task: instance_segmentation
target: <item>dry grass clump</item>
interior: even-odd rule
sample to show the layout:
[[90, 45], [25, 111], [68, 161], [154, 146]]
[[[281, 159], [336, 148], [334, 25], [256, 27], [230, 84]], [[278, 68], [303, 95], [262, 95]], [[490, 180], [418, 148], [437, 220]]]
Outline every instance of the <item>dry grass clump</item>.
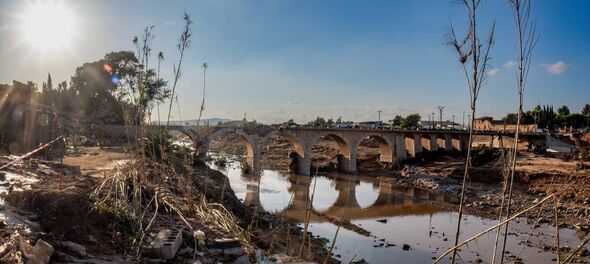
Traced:
[[102, 180], [95, 188], [90, 196], [94, 209], [114, 215], [119, 224], [126, 227], [126, 233], [130, 247], [137, 251], [137, 257], [141, 256], [141, 248], [146, 234], [150, 233], [161, 215], [172, 216], [184, 224], [189, 231], [194, 232], [201, 223], [206, 223], [226, 233], [239, 238], [247, 249], [252, 249], [248, 232], [239, 226], [234, 216], [221, 204], [208, 202], [204, 195], [196, 185], [199, 181], [194, 181], [192, 156], [187, 152], [176, 149], [171, 153], [169, 149], [160, 155], [149, 157], [138, 155], [127, 163], [117, 168], [113, 176]]

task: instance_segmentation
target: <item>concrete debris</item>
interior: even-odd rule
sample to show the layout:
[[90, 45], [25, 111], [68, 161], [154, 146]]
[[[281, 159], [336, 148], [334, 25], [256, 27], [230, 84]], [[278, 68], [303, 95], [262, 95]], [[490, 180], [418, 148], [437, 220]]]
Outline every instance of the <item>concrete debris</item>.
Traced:
[[29, 253], [25, 252], [25, 256], [27, 257], [27, 263], [34, 264], [44, 264], [48, 263], [50, 258], [53, 254], [54, 252], [54, 248], [48, 243], [41, 239], [39, 239]]
[[158, 233], [154, 239], [147, 248], [147, 253], [154, 257], [158, 257], [164, 259], [173, 259], [177, 252], [182, 242], [182, 234], [181, 230], [175, 229], [161, 229]]

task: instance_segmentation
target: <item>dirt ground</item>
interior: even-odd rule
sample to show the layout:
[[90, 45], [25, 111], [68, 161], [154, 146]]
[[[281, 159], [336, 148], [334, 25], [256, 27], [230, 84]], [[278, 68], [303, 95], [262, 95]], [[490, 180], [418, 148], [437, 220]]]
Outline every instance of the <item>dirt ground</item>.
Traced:
[[122, 147], [112, 147], [108, 148], [92, 147], [80, 147], [76, 149], [75, 154], [64, 157], [63, 162], [65, 164], [73, 166], [80, 166], [82, 175], [88, 175], [96, 177], [104, 177], [105, 173], [110, 177], [114, 168], [123, 164], [133, 157]]
[[[32, 160], [19, 163], [8, 169], [15, 173], [25, 173], [39, 181], [21, 191], [10, 191], [5, 200], [24, 214], [31, 214], [27, 221], [33, 223], [36, 229], [21, 227], [0, 221], [0, 241], [10, 247], [0, 246], [0, 263], [13, 263], [20, 261], [29, 261], [36, 241], [40, 239], [52, 245], [55, 251], [51, 258], [52, 263], [136, 263], [135, 252], [129, 252], [128, 235], [128, 226], [114, 225], [113, 215], [103, 214], [93, 210], [89, 195], [101, 180], [112, 176], [116, 167], [120, 166], [133, 157], [122, 148], [79, 147], [74, 154], [63, 159], [63, 163]], [[229, 187], [225, 188], [227, 180], [224, 174], [201, 165], [196, 165], [194, 175], [194, 182], [202, 192], [205, 187], [207, 198], [210, 202], [220, 202], [220, 196], [223, 206], [233, 214], [238, 224], [243, 228], [250, 231], [250, 238], [258, 248], [276, 253], [273, 258], [282, 259], [285, 263], [298, 260], [283, 253], [292, 252], [302, 243], [302, 230], [295, 224], [268, 213], [260, 214], [242, 204]], [[208, 236], [208, 241], [212, 241], [216, 238], [231, 238], [230, 234], [218, 228], [215, 224], [193, 218], [187, 217], [193, 228], [203, 230]], [[231, 263], [241, 256], [246, 256], [251, 260], [256, 258], [255, 251], [247, 252], [247, 255], [228, 255], [209, 252], [196, 258], [204, 263]], [[303, 254], [305, 258], [322, 261], [327, 254], [323, 239], [312, 237], [310, 254]], [[193, 258], [190, 241], [183, 244], [177, 256], [171, 263], [190, 263]], [[159, 214], [155, 222], [169, 223], [180, 222], [179, 218], [173, 214]], [[0, 158], [0, 164], [8, 162]], [[145, 259], [139, 262], [149, 261]]]

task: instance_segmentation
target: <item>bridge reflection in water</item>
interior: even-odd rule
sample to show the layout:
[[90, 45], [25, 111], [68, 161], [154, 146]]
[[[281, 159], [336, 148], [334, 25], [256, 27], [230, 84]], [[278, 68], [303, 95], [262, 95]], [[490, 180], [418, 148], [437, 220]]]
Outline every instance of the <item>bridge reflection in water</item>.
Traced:
[[[325, 185], [320, 189], [316, 186], [316, 193], [310, 215], [311, 222], [325, 222], [329, 219], [340, 218], [351, 220], [386, 218], [398, 216], [417, 215], [426, 215], [444, 211], [431, 204], [436, 203], [452, 202], [451, 198], [439, 193], [430, 192], [419, 188], [396, 186], [390, 178], [374, 178], [335, 174], [327, 176], [317, 176], [329, 181], [334, 188], [326, 190]], [[281, 215], [295, 220], [304, 221], [306, 213], [306, 209], [311, 199], [314, 178], [308, 176], [288, 175], [287, 178], [290, 185], [287, 190], [291, 197], [284, 209], [276, 211]], [[260, 176], [247, 175], [242, 177], [246, 182], [246, 192], [243, 200], [244, 204], [262, 211], [264, 210], [264, 206], [261, 202], [260, 194], [261, 190]], [[372, 184], [377, 190], [377, 196], [371, 204], [364, 207], [360, 205], [357, 196], [357, 188], [361, 183], [361, 181]], [[326, 208], [318, 209], [316, 205], [322, 203], [316, 200], [320, 193], [332, 192], [337, 193], [337, 199]]]

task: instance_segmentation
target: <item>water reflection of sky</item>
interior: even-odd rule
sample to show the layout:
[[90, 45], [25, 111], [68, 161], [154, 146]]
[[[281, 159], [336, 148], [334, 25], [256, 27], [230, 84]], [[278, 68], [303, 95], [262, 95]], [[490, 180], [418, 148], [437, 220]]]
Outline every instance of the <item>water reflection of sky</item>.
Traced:
[[[457, 221], [457, 213], [443, 210], [419, 202], [403, 204], [406, 200], [395, 207], [381, 207], [388, 212], [383, 212], [384, 217], [368, 217], [350, 221], [369, 232], [376, 237], [367, 237], [343, 228], [339, 231], [335, 251], [345, 263], [354, 256], [357, 260], [363, 258], [370, 263], [430, 263], [452, 245], [453, 239], [450, 234], [454, 233]], [[313, 207], [316, 212], [326, 212], [338, 199], [337, 182], [352, 181], [356, 200], [361, 209], [370, 208], [379, 197], [379, 183], [374, 178], [337, 175], [301, 178], [283, 175], [276, 171], [265, 170], [260, 177], [242, 176], [237, 164], [228, 164], [224, 171], [230, 180], [230, 185], [240, 199], [245, 199], [247, 192], [253, 192], [252, 188], [248, 189], [248, 183], [259, 187], [259, 200], [261, 208], [270, 212], [280, 212], [286, 209], [291, 199], [293, 187], [298, 184], [300, 189], [309, 188], [309, 196], [312, 192], [314, 181], [316, 185]], [[460, 254], [464, 261], [458, 263], [474, 263], [478, 257], [486, 263], [490, 263], [495, 233], [489, 233], [462, 248]], [[465, 239], [495, 224], [496, 221], [469, 215], [465, 215], [463, 223], [461, 239]], [[520, 241], [525, 239], [530, 227], [523, 221], [510, 225], [511, 232], [519, 235], [509, 235], [508, 248], [512, 256], [521, 249]], [[525, 263], [553, 263], [554, 253], [541, 251], [538, 247], [526, 246], [522, 254]], [[337, 226], [327, 221], [312, 221], [309, 228], [312, 233], [329, 239], [333, 238]], [[553, 244], [555, 231], [552, 226], [543, 226], [534, 230], [535, 234], [532, 239], [534, 244]], [[573, 247], [579, 242], [573, 230], [561, 229], [561, 244]], [[425, 196], [423, 192], [416, 190], [406, 193]], [[402, 249], [404, 243], [410, 245], [411, 249], [407, 252]], [[443, 263], [450, 262], [447, 258]], [[307, 183], [301, 184], [307, 178]], [[351, 211], [358, 210], [351, 207]]]

